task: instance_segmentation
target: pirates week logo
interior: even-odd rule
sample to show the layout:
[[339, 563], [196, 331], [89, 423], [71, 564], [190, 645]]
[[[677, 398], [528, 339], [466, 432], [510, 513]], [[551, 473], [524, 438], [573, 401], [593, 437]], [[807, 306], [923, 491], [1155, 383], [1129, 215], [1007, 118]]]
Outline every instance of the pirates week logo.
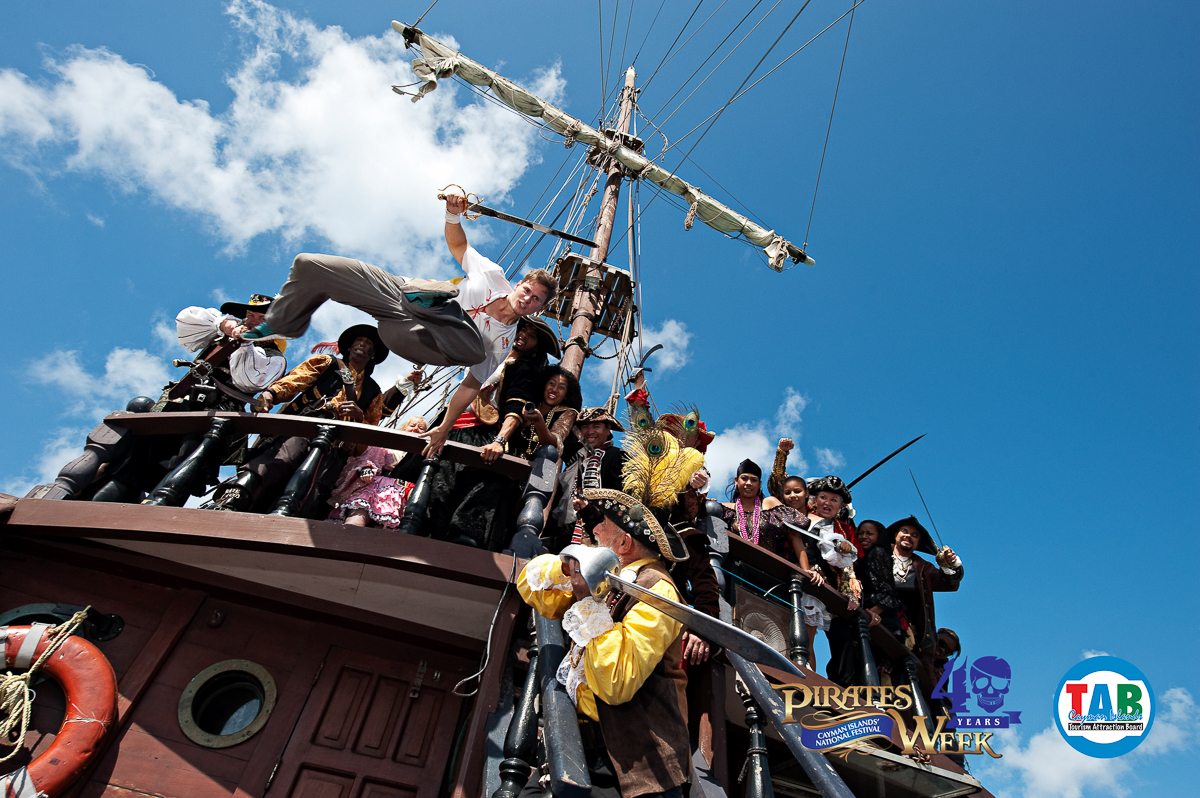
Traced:
[[1011, 688], [1011, 668], [1005, 659], [994, 656], [981, 656], [972, 663], [966, 658], [958, 665], [953, 658], [945, 667], [941, 677], [932, 694], [933, 699], [944, 699], [949, 702], [952, 716], [947, 719], [946, 727], [952, 729], [1003, 729], [1020, 723], [1020, 711], [1004, 710], [1005, 701]]
[[[968, 754], [988, 754], [995, 758], [1001, 758], [990, 746], [991, 731], [948, 731], [954, 727], [948, 725], [954, 718], [944, 714], [932, 719], [919, 715], [907, 721], [902, 713], [913, 710], [915, 705], [911, 686], [852, 686], [844, 688], [832, 685], [811, 687], [804, 684], [786, 684], [779, 687], [784, 700], [784, 722], [799, 722], [802, 728], [801, 743], [811, 750], [847, 756], [854, 751], [866, 754], [891, 741], [895, 731], [904, 754], [913, 754], [917, 751]], [[803, 717], [797, 717], [797, 710], [816, 709]]]

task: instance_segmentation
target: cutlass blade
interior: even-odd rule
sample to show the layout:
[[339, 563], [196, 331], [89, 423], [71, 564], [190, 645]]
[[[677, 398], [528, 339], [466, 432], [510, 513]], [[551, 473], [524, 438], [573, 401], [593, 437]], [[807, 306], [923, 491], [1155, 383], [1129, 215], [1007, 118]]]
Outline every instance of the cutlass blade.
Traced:
[[609, 573], [608, 578], [610, 587], [629, 594], [687, 626], [689, 631], [698, 636], [736, 653], [750, 661], [769, 666], [801, 678], [808, 678], [794, 664], [776, 650], [757, 638], [731, 625], [679, 603], [669, 600], [619, 576], [615, 573]]
[[[477, 213], [528, 228], [540, 233], [552, 235], [571, 242], [580, 244], [594, 249], [599, 246], [594, 241], [552, 228], [530, 220], [525, 219], [500, 211], [478, 203], [467, 203], [466, 211]], [[447, 195], [443, 193], [437, 195], [439, 200], [444, 200]]]

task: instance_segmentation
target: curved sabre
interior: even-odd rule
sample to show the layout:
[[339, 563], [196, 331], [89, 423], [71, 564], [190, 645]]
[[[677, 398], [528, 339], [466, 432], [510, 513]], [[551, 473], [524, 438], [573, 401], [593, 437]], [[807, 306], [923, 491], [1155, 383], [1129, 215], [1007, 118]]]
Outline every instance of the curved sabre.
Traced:
[[744, 631], [685, 605], [669, 600], [611, 572], [606, 576], [610, 587], [633, 596], [685, 625], [691, 633], [736, 653], [750, 661], [769, 666], [801, 678], [808, 678], [795, 665], [775, 649]]

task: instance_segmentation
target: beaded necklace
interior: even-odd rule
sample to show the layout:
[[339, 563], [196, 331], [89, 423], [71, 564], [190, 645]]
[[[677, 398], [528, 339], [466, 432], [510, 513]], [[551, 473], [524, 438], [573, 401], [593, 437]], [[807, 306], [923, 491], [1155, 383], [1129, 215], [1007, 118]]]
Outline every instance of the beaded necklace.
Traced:
[[746, 517], [740, 497], [735, 500], [736, 515], [740, 534], [742, 538], [758, 545], [760, 537], [761, 503], [761, 497], [756, 497], [752, 518], [752, 536], [747, 534], [746, 527]]

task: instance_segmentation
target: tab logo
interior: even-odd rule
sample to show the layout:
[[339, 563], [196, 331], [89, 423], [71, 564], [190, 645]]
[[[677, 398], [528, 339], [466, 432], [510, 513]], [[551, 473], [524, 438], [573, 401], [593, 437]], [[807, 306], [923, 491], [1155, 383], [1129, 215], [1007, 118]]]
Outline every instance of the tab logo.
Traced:
[[1066, 741], [1079, 752], [1098, 758], [1111, 758], [1127, 753], [1137, 747], [1149, 731], [1154, 716], [1154, 699], [1152, 689], [1142, 673], [1130, 663], [1120, 658], [1104, 656], [1086, 659], [1069, 670], [1056, 691], [1053, 708], [1056, 725]]

